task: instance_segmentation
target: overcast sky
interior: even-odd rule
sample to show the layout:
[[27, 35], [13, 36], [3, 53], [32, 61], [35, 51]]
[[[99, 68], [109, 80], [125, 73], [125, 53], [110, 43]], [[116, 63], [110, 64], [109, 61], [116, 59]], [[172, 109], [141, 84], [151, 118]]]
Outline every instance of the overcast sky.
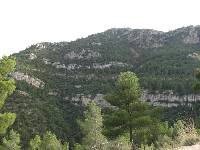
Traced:
[[24, 49], [32, 44], [48, 41], [52, 42], [69, 41], [89, 35], [94, 33], [101, 32], [107, 29], [112, 28], [130, 27], [131, 28], [148, 28], [165, 31], [171, 30], [180, 27], [191, 25], [200, 25], [200, 0], [0, 0], [0, 56], [10, 54]]

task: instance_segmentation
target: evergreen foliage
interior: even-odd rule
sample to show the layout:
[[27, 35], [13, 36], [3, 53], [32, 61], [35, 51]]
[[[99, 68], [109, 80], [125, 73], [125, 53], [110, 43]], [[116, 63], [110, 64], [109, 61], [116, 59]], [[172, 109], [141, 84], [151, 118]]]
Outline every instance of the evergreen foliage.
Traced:
[[79, 121], [79, 124], [84, 137], [83, 136], [82, 142], [82, 146], [87, 150], [106, 150], [108, 143], [107, 138], [103, 136], [102, 131], [103, 124], [102, 121], [101, 109], [93, 102], [89, 104], [88, 109], [84, 114], [84, 121]]
[[21, 150], [20, 141], [20, 135], [13, 130], [12, 129], [9, 133], [9, 135], [5, 138], [3, 138], [2, 147], [0, 147], [1, 148], [3, 149], [1, 150]]
[[[200, 54], [199, 43], [189, 44], [183, 42], [183, 39], [189, 35], [193, 29], [200, 35], [200, 27], [187, 27], [166, 33], [154, 32], [147, 30], [111, 29], [104, 32], [70, 42], [50, 43], [41, 43], [30, 46], [25, 50], [13, 55], [16, 57], [16, 71], [21, 72], [44, 81], [45, 85], [43, 89], [37, 88], [24, 81], [16, 81], [17, 89], [15, 93], [11, 96], [15, 88], [13, 79], [12, 81], [9, 75], [14, 69], [15, 61], [5, 56], [0, 62], [0, 106], [1, 110], [0, 119], [0, 133], [2, 137], [5, 134], [7, 129], [13, 124], [13, 128], [21, 135], [21, 143], [22, 149], [27, 149], [29, 141], [33, 136], [38, 135], [41, 137], [48, 131], [52, 131], [57, 137], [63, 141], [67, 139], [70, 144], [80, 142], [82, 137], [76, 119], [82, 117], [84, 108], [81, 101], [72, 101], [76, 97], [81, 97], [83, 95], [88, 95], [92, 98], [98, 94], [104, 94], [111, 90], [118, 96], [109, 100], [120, 109], [116, 110], [103, 110], [103, 112], [110, 112], [110, 114], [105, 113], [105, 134], [110, 141], [131, 131], [127, 131], [132, 127], [133, 134], [132, 139], [136, 145], [142, 144], [149, 147], [153, 142], [156, 147], [156, 142], [160, 137], [165, 135], [171, 138], [171, 126], [178, 120], [183, 120], [184, 118], [193, 117], [195, 128], [200, 128], [199, 107], [196, 102], [193, 106], [179, 106], [176, 108], [165, 108], [160, 117], [154, 114], [158, 114], [156, 108], [136, 101], [142, 90], [136, 86], [132, 89], [123, 85], [128, 83], [123, 79], [124, 83], [119, 82], [115, 85], [117, 77], [120, 72], [133, 71], [139, 80], [136, 82], [144, 89], [152, 93], [160, 93], [173, 90], [173, 94], [181, 96], [198, 92], [199, 83], [192, 88], [193, 83], [196, 82], [194, 76], [194, 69], [200, 66], [197, 56]], [[67, 58], [68, 54], [82, 55], [81, 57]], [[127, 88], [127, 90], [119, 90], [123, 95], [116, 94], [115, 88], [123, 89]], [[56, 62], [66, 66], [68, 68], [60, 68], [55, 65]], [[129, 95], [133, 98], [135, 102], [127, 100], [123, 98]], [[70, 69], [71, 65], [82, 66]], [[129, 105], [131, 109], [126, 109], [125, 103]], [[30, 59], [31, 53], [37, 57]], [[99, 65], [106, 68], [94, 68]], [[26, 92], [25, 96], [18, 91]], [[98, 57], [92, 57], [95, 52]], [[133, 95], [126, 91], [131, 92], [136, 91]], [[169, 123], [167, 128], [164, 121]], [[7, 97], [9, 98], [3, 106]], [[48, 60], [47, 65], [44, 60]], [[57, 93], [52, 95], [49, 93]], [[178, 104], [181, 102], [174, 102]]]
[[[14, 92], [15, 88], [15, 84], [14, 80], [10, 79], [8, 75], [15, 70], [15, 66], [16, 64], [15, 59], [11, 59], [7, 57], [3, 57], [0, 61], [0, 109], [4, 105], [6, 98], [12, 94]], [[0, 133], [1, 135], [6, 133], [8, 127], [9, 127], [14, 123], [16, 116], [14, 113], [1, 113], [0, 116]]]
[[129, 133], [130, 143], [131, 141], [132, 145], [150, 144], [155, 142], [160, 134], [166, 134], [166, 132], [169, 132], [167, 127], [165, 127], [165, 124], [160, 123], [159, 119], [154, 115], [156, 110], [158, 115], [158, 110], [152, 108], [140, 100], [141, 95], [142, 91], [140, 87], [138, 78], [134, 73], [130, 72], [125, 72], [120, 75], [117, 81], [115, 90], [113, 91], [105, 97], [110, 103], [119, 109], [114, 110], [111, 114], [109, 113], [105, 118], [106, 134], [112, 138], [114, 138], [125, 133]]
[[35, 138], [30, 141], [30, 150], [68, 150], [68, 145], [67, 143], [63, 144], [62, 145], [61, 141], [59, 141], [55, 135], [56, 134], [54, 134], [50, 132], [46, 132], [41, 140], [40, 136], [36, 135]]

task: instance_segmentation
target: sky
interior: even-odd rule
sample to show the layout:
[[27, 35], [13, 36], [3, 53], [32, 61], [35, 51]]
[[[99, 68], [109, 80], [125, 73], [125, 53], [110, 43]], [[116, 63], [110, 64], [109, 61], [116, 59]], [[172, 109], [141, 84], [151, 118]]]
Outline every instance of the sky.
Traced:
[[110, 28], [122, 28], [126, 27], [133, 28], [143, 28], [154, 29], [163, 31], [167, 31], [190, 25], [200, 25], [200, 0], [0, 0], [0, 57], [3, 55], [7, 55], [18, 52], [33, 44], [41, 42], [49, 42], [70, 41], [96, 33], [104, 31]]

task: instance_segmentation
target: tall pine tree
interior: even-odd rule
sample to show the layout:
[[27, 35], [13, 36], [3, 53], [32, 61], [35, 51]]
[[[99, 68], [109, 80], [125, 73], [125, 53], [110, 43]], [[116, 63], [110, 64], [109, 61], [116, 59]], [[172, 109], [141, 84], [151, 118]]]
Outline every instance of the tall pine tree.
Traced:
[[[15, 67], [16, 63], [15, 59], [12, 59], [7, 57], [3, 57], [0, 61], [0, 109], [2, 108], [4, 104], [7, 97], [13, 93], [16, 87], [15, 88], [15, 84], [14, 80], [13, 80], [9, 78], [9, 74], [15, 70]], [[0, 134], [2, 135], [6, 133], [8, 127], [9, 127], [14, 123], [16, 116], [14, 113], [2, 113], [4, 114], [0, 114]]]
[[62, 144], [60, 140], [57, 139], [56, 135], [50, 132], [46, 132], [41, 140], [40, 136], [36, 135], [35, 138], [30, 141], [30, 150], [67, 150], [69, 149], [68, 144], [69, 143], [66, 143]]
[[108, 141], [107, 140], [103, 135], [102, 133], [102, 129], [103, 125], [102, 120], [101, 109], [93, 102], [89, 104], [88, 109], [85, 113], [84, 115], [85, 119], [84, 121], [79, 121], [79, 124], [84, 136], [82, 142], [82, 147], [87, 150], [107, 150]]
[[130, 141], [132, 145], [151, 144], [155, 139], [153, 138], [156, 138], [159, 131], [160, 130], [156, 131], [158, 129], [159, 125], [159, 121], [152, 117], [153, 113], [147, 104], [143, 103], [140, 99], [141, 97], [142, 91], [139, 84], [139, 80], [135, 74], [131, 72], [120, 73], [118, 80], [117, 78], [116, 88], [110, 93], [105, 96], [105, 99], [113, 105], [117, 107], [117, 109], [116, 110], [112, 110], [112, 113], [109, 113], [105, 118], [106, 134], [112, 138], [114, 138], [124, 134], [127, 133], [129, 134]]

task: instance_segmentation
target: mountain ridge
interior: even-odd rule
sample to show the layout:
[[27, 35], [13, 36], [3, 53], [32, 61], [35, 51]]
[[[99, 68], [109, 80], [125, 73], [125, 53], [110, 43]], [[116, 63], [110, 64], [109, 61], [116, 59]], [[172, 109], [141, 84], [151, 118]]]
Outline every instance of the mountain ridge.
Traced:
[[[93, 100], [104, 106], [109, 105], [103, 99], [103, 95], [110, 91], [114, 87], [114, 83], [120, 72], [131, 71], [135, 72], [140, 79], [140, 83], [143, 89], [148, 90], [149, 94], [154, 94], [159, 103], [165, 101], [166, 94], [163, 95], [164, 98], [157, 98], [167, 91], [173, 91], [174, 99], [180, 96], [178, 104], [182, 102], [187, 96], [193, 94], [192, 85], [195, 81], [194, 74], [194, 69], [200, 67], [198, 58], [200, 54], [200, 26], [190, 26], [167, 32], [162, 32], [153, 30], [135, 29], [109, 29], [104, 32], [91, 35], [85, 38], [78, 39], [71, 42], [58, 42], [53, 43], [47, 42], [35, 44], [18, 53], [11, 55], [15, 57], [17, 62], [16, 71], [12, 76], [16, 79], [17, 87], [17, 91], [9, 98], [4, 107], [4, 111], [13, 112], [17, 114], [17, 118], [14, 127], [21, 135], [25, 145], [36, 133], [41, 135], [47, 130], [52, 130], [60, 139], [69, 139], [78, 140], [80, 137], [76, 119], [82, 116], [82, 112], [85, 108], [82, 106]], [[167, 97], [170, 98], [170, 93]]]
[[[83, 39], [94, 36], [98, 34], [105, 33], [105, 32], [109, 32], [114, 31], [112, 32], [119, 30], [134, 31], [151, 31], [155, 33], [166, 34], [170, 34], [174, 32], [180, 33], [178, 32], [184, 32], [185, 30], [192, 29], [199, 29], [200, 31], [200, 25], [189, 25], [191, 26], [186, 26], [171, 30], [167, 31], [163, 31], [154, 29], [142, 28], [138, 29], [132, 28], [126, 27], [128, 28], [111, 28], [106, 30], [102, 32], [100, 32], [93, 34], [87, 36], [83, 38], [78, 38], [74, 40], [69, 41], [53, 42], [47, 41], [49, 42], [41, 42], [34, 44], [31, 45], [44, 44], [66, 44], [72, 42], [74, 42], [78, 40]], [[23, 50], [22, 50], [17, 53], [20, 53], [21, 51], [25, 51]], [[30, 47], [32, 46], [28, 46], [26, 49]], [[15, 54], [17, 54], [16, 52]], [[12, 53], [11, 55], [13, 55]]]

